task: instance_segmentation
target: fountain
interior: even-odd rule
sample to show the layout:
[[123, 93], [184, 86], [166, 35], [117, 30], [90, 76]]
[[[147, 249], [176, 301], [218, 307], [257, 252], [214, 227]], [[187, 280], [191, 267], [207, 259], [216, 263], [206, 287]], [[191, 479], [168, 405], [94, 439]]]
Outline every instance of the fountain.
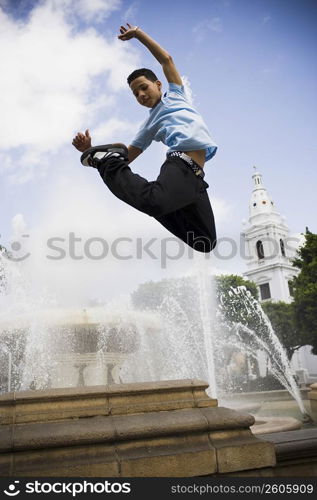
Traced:
[[123, 364], [138, 348], [140, 338], [153, 335], [160, 329], [160, 321], [156, 315], [118, 307], [114, 304], [68, 308], [58, 306], [46, 297], [41, 297], [41, 301], [33, 295], [23, 278], [23, 274], [17, 265], [9, 261], [2, 261], [2, 267], [5, 271], [6, 278], [2, 280], [0, 327], [1, 344], [0, 349], [1, 372], [0, 379], [0, 392], [21, 391], [30, 389], [35, 390], [64, 387], [75, 387], [116, 383], [121, 383], [120, 371]]
[[[15, 304], [9, 304], [8, 312], [0, 314], [0, 327], [2, 334], [2, 359], [7, 358], [7, 384], [12, 389], [41, 389], [53, 387], [72, 387], [117, 382], [140, 382], [184, 378], [196, 378], [208, 381], [209, 385], [208, 393], [212, 398], [228, 396], [232, 379], [228, 352], [238, 353], [246, 358], [248, 375], [252, 376], [251, 363], [259, 364], [260, 357], [266, 368], [296, 400], [302, 414], [306, 412], [285, 352], [261, 306], [243, 286], [221, 294], [219, 308], [216, 304], [215, 284], [209, 275], [206, 260], [197, 256], [193, 276], [167, 282], [164, 289], [153, 288], [150, 309], [147, 294], [134, 293], [132, 297], [134, 308], [126, 304], [79, 308], [44, 307], [35, 303], [22, 281], [22, 275], [10, 261], [5, 270], [14, 284], [11, 288]], [[11, 302], [4, 294], [6, 306]]]
[[[261, 308], [243, 288], [232, 290], [227, 297], [222, 295], [220, 307], [216, 308], [215, 293], [204, 261], [200, 260], [193, 276], [162, 282], [157, 288], [152, 282], [150, 295], [146, 285], [132, 295], [132, 305], [126, 304], [77, 308], [62, 308], [45, 300], [40, 304], [28, 294], [19, 269], [10, 262], [6, 280], [2, 280], [2, 302], [8, 310], [0, 315], [0, 327], [2, 342], [1, 362], [7, 358], [7, 377], [2, 381], [4, 392], [16, 390], [0, 401], [6, 408], [2, 426], [18, 426], [14, 432], [16, 444], [4, 440], [2, 453], [16, 453], [10, 449], [28, 451], [35, 432], [41, 449], [60, 448], [65, 444], [87, 456], [87, 449], [80, 450], [79, 443], [86, 443], [86, 433], [99, 450], [104, 438], [109, 445], [121, 435], [127, 444], [117, 445], [116, 457], [123, 453], [128, 468], [118, 467], [117, 459], [102, 464], [107, 474], [120, 475], [125, 469], [128, 475], [152, 474], [147, 464], [150, 456], [143, 454], [141, 443], [147, 443], [146, 450], [152, 450], [154, 463], [159, 465], [160, 475], [171, 475], [167, 462], [177, 464], [172, 475], [181, 475], [189, 463], [188, 476], [275, 466], [273, 445], [256, 439], [253, 435], [269, 432], [272, 428], [261, 430], [268, 422], [238, 413], [233, 409], [218, 407], [217, 399], [228, 394], [228, 374], [225, 361], [228, 348], [242, 352], [248, 359], [257, 360], [261, 351], [270, 356], [268, 367], [297, 402], [303, 415], [305, 410], [282, 348]], [[47, 475], [47, 468], [42, 468], [41, 452], [33, 456], [30, 450], [30, 467], [15, 459], [15, 473]], [[265, 332], [262, 336], [242, 320], [248, 318], [261, 325]], [[52, 442], [49, 436], [55, 425], [61, 426]], [[5, 475], [13, 457], [7, 454], [4, 467]], [[173, 462], [157, 461], [161, 453], [164, 457], [170, 454]], [[236, 319], [237, 311], [233, 312], [239, 302], [240, 321], [230, 321], [230, 316]], [[62, 461], [66, 474], [73, 474], [66, 463]], [[107, 425], [116, 430], [108, 438]], [[84, 419], [82, 428], [74, 422], [79, 418]], [[82, 459], [75, 454], [72, 459], [76, 462]], [[101, 426], [106, 429], [100, 433], [95, 430]], [[83, 465], [83, 473], [87, 475], [87, 465]], [[60, 466], [56, 466], [57, 475], [61, 473]], [[98, 467], [94, 467], [91, 474], [97, 473]], [[142, 465], [135, 466], [135, 460], [139, 460]], [[103, 420], [91, 420], [92, 415]], [[12, 303], [12, 295], [19, 300]], [[159, 443], [165, 443], [159, 452]]]
[[131, 311], [118, 311], [101, 306], [95, 307], [64, 309], [60, 308], [40, 309], [36, 313], [20, 315], [15, 318], [1, 314], [0, 327], [2, 334], [2, 367], [7, 364], [7, 379], [4, 370], [2, 374], [2, 390], [6, 387], [12, 390], [42, 389], [64, 387], [75, 387], [117, 383], [121, 383], [120, 370], [125, 360], [137, 350], [139, 338], [143, 329], [145, 335], [153, 335], [159, 328], [159, 320], [153, 315]]
[[[142, 287], [133, 295], [134, 304], [140, 310], [150, 309], [162, 318], [162, 334], [149, 339], [144, 339], [141, 343], [145, 353], [163, 351], [158, 371], [143, 365], [143, 375], [146, 379], [173, 378], [177, 373], [181, 373], [182, 377], [197, 377], [209, 382], [211, 397], [217, 397], [227, 402], [231, 392], [243, 392], [239, 385], [234, 388], [234, 374], [230, 373], [232, 353], [240, 356], [246, 364], [246, 378], [256, 377], [255, 371], [261, 380], [258, 365], [262, 365], [279, 383], [281, 388], [286, 389], [297, 404], [304, 420], [308, 418], [301, 396], [285, 352], [268, 319], [260, 305], [244, 287], [232, 288], [229, 292], [220, 296], [220, 305], [216, 307], [215, 294], [215, 284], [201, 260], [193, 276], [164, 282], [160, 285], [149, 284]], [[147, 293], [151, 293], [151, 305], [147, 300]], [[252, 369], [251, 364], [255, 365]]]

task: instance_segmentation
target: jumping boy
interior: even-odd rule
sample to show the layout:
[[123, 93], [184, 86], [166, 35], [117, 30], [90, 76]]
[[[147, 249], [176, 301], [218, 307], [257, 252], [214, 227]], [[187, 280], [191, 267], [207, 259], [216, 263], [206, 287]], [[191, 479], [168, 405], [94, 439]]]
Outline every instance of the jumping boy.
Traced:
[[[92, 147], [89, 131], [77, 134], [72, 143], [82, 153], [80, 161], [83, 165], [97, 168], [104, 182], [114, 195], [135, 208], [153, 217], [169, 231], [199, 252], [211, 252], [216, 243], [216, 233], [213, 213], [207, 192], [208, 185], [204, 180], [204, 163], [213, 157], [217, 149], [202, 118], [186, 97], [182, 81], [171, 56], [157, 43], [138, 27], [127, 24], [127, 28], [121, 25], [119, 39], [124, 41], [135, 38], [145, 45], [161, 65], [168, 82], [168, 91], [162, 95], [162, 84], [151, 70], [144, 68], [136, 70], [127, 77], [128, 84], [138, 102], [149, 109], [149, 116], [145, 121], [131, 144], [127, 147], [120, 143]], [[150, 145], [153, 140], [162, 142], [169, 147], [166, 159], [161, 168], [158, 178], [154, 181], [148, 181], [137, 174], [133, 173], [128, 165], [133, 161]]]

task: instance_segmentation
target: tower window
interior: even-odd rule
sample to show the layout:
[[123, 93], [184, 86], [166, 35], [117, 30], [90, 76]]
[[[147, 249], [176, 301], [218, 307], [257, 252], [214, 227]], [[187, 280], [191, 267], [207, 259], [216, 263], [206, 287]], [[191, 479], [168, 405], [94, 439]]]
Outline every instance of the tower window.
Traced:
[[269, 283], [264, 283], [266, 284], [262, 284], [258, 287], [260, 288], [260, 292], [261, 300], [263, 300], [270, 299], [271, 297], [270, 288]]
[[284, 256], [286, 256], [285, 251], [285, 247], [284, 242], [281, 238], [280, 240], [280, 247], [282, 256], [286, 257]]
[[257, 254], [259, 259], [263, 259], [264, 257], [264, 253], [263, 244], [261, 240], [259, 240], [258, 242], [257, 240], [256, 246]]

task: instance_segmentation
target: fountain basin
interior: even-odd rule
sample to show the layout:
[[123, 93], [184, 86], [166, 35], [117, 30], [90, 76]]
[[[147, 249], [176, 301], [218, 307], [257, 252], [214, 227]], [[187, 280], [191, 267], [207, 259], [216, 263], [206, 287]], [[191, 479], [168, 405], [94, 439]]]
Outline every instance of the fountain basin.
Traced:
[[274, 445], [253, 435], [249, 428], [254, 422], [253, 416], [217, 406], [217, 401], [206, 394], [208, 383], [192, 379], [133, 384], [124, 384], [74, 389], [56, 389], [45, 391], [10, 393], [0, 397], [0, 476], [119, 477], [190, 477], [272, 467], [275, 463]]
[[141, 332], [151, 336], [158, 331], [160, 323], [157, 316], [143, 312], [128, 311], [120, 312], [108, 310], [102, 307], [93, 307], [82, 309], [66, 309], [60, 308], [40, 310], [34, 313], [16, 315], [13, 319], [10, 315], [0, 315], [0, 338], [6, 349], [2, 357], [7, 359], [7, 381], [2, 372], [2, 391], [16, 389], [37, 389], [84, 386], [98, 384], [121, 383], [120, 370], [127, 357], [138, 349]]
[[317, 428], [312, 428], [255, 435], [251, 432], [254, 425], [254, 417], [226, 408], [217, 407], [217, 402], [206, 394], [207, 383], [197, 380], [176, 380], [149, 383], [86, 387], [12, 393], [0, 396], [0, 477], [7, 477], [164, 477], [200, 477], [204, 476], [265, 477], [317, 477]]
[[255, 423], [251, 426], [251, 430], [254, 435], [263, 434], [267, 434], [275, 432], [282, 432], [296, 430], [302, 428], [302, 423], [298, 420], [294, 418], [290, 417], [255, 417]]
[[[254, 415], [256, 419], [261, 420], [276, 418], [281, 420], [285, 420], [285, 428], [282, 430], [290, 430], [293, 428], [292, 419], [298, 422], [301, 427], [312, 422], [313, 413], [312, 408], [312, 402], [309, 398], [309, 389], [301, 389], [302, 403], [306, 413], [301, 412], [296, 401], [292, 397], [287, 390], [283, 390], [263, 391], [248, 393], [231, 394], [230, 396], [220, 400], [221, 404], [239, 411], [247, 411]], [[276, 432], [279, 432], [279, 424], [277, 419], [276, 424], [277, 427]], [[274, 432], [273, 430], [269, 432]]]

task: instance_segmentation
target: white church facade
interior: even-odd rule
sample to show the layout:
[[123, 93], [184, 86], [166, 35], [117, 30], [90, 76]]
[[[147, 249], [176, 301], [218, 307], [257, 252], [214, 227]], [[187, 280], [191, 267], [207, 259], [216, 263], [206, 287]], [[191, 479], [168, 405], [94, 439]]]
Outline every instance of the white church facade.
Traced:
[[292, 290], [290, 282], [298, 273], [298, 269], [293, 267], [291, 261], [295, 254], [296, 250], [292, 245], [295, 239], [290, 236], [289, 231], [284, 218], [276, 210], [275, 205], [264, 185], [262, 179], [262, 175], [256, 170], [252, 176], [254, 183], [249, 206], [249, 218], [248, 225], [242, 234], [245, 242], [247, 259], [247, 269], [243, 274], [245, 278], [254, 282], [258, 288], [260, 300], [263, 301], [267, 300], [278, 301], [291, 302], [292, 298]]
[[[245, 278], [255, 283], [258, 288], [260, 302], [270, 300], [274, 302], [281, 301], [288, 303], [292, 302], [292, 291], [291, 280], [299, 274], [299, 269], [292, 266], [292, 259], [295, 255], [297, 249], [304, 241], [299, 241], [297, 237], [290, 235], [289, 229], [285, 222], [285, 218], [278, 213], [274, 203], [263, 183], [261, 173], [255, 169], [252, 177], [253, 181], [253, 188], [249, 205], [249, 218], [242, 234], [245, 243], [247, 259], [247, 270], [242, 274]], [[311, 354], [311, 346], [303, 346], [294, 353], [291, 363], [293, 370], [297, 373], [300, 383], [305, 384], [317, 381], [317, 356]]]

